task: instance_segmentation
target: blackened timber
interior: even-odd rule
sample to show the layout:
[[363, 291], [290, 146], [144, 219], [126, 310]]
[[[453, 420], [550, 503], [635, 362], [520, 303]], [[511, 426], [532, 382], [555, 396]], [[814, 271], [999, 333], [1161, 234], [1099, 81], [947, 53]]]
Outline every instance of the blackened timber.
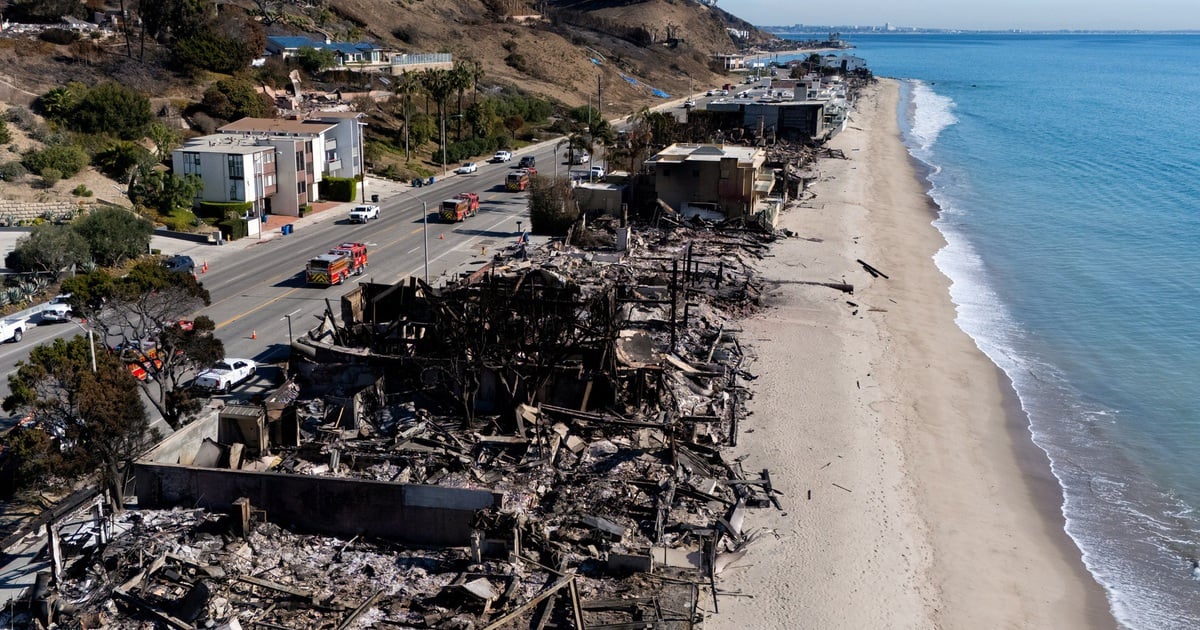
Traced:
[[495, 620], [484, 628], [484, 630], [496, 630], [504, 626], [534, 608], [537, 604], [553, 595], [563, 588], [574, 584], [574, 575], [570, 575], [560, 579], [560, 580], [517, 608], [500, 618]]

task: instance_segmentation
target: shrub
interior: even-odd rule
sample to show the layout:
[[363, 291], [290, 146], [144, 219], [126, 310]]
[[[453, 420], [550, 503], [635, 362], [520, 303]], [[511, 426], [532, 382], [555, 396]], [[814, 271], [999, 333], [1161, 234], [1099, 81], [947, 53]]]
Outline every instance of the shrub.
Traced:
[[46, 188], [52, 188], [62, 179], [63, 173], [58, 169], [51, 167], [45, 167], [40, 173], [42, 180], [42, 185]]
[[19, 128], [29, 131], [37, 124], [37, 118], [28, 108], [21, 106], [13, 106], [6, 111], [5, 116], [8, 121], [15, 123]]
[[72, 191], [72, 195], [80, 197], [91, 197], [94, 193], [83, 184], [78, 184]]
[[113, 82], [106, 82], [92, 88], [82, 95], [77, 105], [64, 122], [73, 129], [87, 133], [111, 133], [123, 139], [130, 140], [141, 138], [147, 125], [152, 121], [152, 113], [149, 100], [146, 96], [124, 85]]
[[149, 221], [123, 208], [112, 206], [106, 206], [94, 210], [73, 224], [74, 229], [88, 241], [92, 259], [98, 264], [107, 266], [122, 262], [126, 259], [135, 258], [147, 251], [153, 227]]
[[321, 189], [323, 198], [334, 201], [347, 202], [352, 202], [356, 200], [357, 182], [357, 178], [325, 177], [322, 183]]
[[507, 65], [520, 72], [524, 73], [528, 73], [528, 65], [523, 55], [516, 53], [511, 53], [506, 56], [504, 61]]
[[24, 177], [29, 172], [20, 161], [10, 161], [0, 165], [0, 180], [11, 182], [17, 181]]
[[47, 147], [41, 150], [34, 150], [27, 153], [21, 161], [29, 171], [41, 174], [48, 168], [58, 170], [61, 176], [72, 177], [88, 164], [88, 154], [78, 146], [61, 144]]
[[12, 141], [12, 137], [11, 133], [3, 119], [0, 119], [0, 144], [7, 144]]
[[175, 231], [188, 231], [199, 223], [196, 214], [189, 210], [185, 209], [175, 209], [168, 215], [161, 217], [163, 224], [169, 229]]
[[221, 202], [203, 201], [198, 204], [194, 216], [223, 220], [232, 212], [233, 216], [240, 217], [245, 215], [253, 206], [253, 202]]
[[78, 33], [67, 29], [57, 28], [50, 28], [41, 32], [38, 36], [41, 40], [59, 45], [68, 45], [75, 42], [80, 38]]
[[217, 223], [226, 241], [234, 241], [248, 236], [248, 228], [246, 220], [239, 219], [227, 219]]
[[305, 204], [300, 207], [298, 213], [299, 217], [303, 218], [304, 217], [311, 213], [312, 208], [311, 205]]

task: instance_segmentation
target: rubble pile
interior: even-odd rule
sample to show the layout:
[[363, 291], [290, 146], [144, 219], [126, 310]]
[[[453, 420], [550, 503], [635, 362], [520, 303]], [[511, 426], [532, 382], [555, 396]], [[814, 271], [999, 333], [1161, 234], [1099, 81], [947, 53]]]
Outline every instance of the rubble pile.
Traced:
[[396, 285], [360, 284], [294, 347], [296, 383], [285, 388], [300, 429], [299, 444], [271, 443], [271, 471], [487, 490], [499, 498], [493, 506], [476, 512], [467, 545], [419, 550], [364, 536], [329, 537], [295, 533], [245, 503], [224, 514], [200, 510], [143, 510], [123, 516], [130, 525], [66, 588], [63, 596], [112, 628], [141, 627], [127, 616], [167, 627], [349, 628], [354, 627], [519, 628], [692, 628], [718, 606], [717, 574], [742, 558], [758, 535], [746, 519], [753, 508], [782, 508], [768, 472], [722, 456], [722, 447], [736, 444], [748, 392], [735, 320], [757, 306], [760, 290], [750, 266], [773, 235], [676, 227], [635, 233], [628, 252], [578, 250], [565, 245], [495, 259], [475, 272], [437, 289], [414, 279]]

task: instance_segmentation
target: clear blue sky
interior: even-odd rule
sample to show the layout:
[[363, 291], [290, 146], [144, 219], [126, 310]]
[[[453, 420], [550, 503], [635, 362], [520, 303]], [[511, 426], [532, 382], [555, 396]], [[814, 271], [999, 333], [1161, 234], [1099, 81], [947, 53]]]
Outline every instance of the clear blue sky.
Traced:
[[975, 0], [910, 0], [904, 3], [893, 0], [850, 0], [800, 3], [793, 0], [718, 0], [719, 7], [757, 26], [802, 24], [825, 25], [880, 26], [889, 23], [894, 26], [978, 30], [1009, 29], [1044, 30], [1072, 29], [1123, 30], [1200, 30], [1200, 0]]

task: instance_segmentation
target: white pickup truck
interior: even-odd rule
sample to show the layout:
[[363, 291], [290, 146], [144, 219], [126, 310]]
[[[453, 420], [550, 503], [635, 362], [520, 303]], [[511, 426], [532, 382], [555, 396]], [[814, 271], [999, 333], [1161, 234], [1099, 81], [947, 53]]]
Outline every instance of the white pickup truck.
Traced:
[[199, 389], [225, 393], [229, 393], [233, 387], [249, 379], [254, 375], [256, 368], [255, 363], [248, 359], [226, 358], [207, 370], [200, 373], [194, 380], [194, 385]]
[[349, 221], [352, 223], [366, 223], [370, 220], [379, 218], [380, 209], [378, 205], [359, 205], [352, 209], [349, 215]]
[[22, 339], [24, 331], [27, 325], [25, 320], [21, 319], [5, 319], [0, 322], [0, 343], [9, 341], [18, 342]]

